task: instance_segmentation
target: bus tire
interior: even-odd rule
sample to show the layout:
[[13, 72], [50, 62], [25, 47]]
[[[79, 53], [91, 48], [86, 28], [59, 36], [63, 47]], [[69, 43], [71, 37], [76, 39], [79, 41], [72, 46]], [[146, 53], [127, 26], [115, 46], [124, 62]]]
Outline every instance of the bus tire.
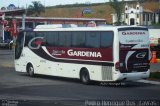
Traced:
[[80, 79], [83, 84], [88, 85], [90, 82], [90, 78], [88, 70], [85, 68], [81, 70], [80, 75]]
[[32, 64], [28, 64], [27, 67], [27, 72], [30, 77], [34, 77], [34, 69]]

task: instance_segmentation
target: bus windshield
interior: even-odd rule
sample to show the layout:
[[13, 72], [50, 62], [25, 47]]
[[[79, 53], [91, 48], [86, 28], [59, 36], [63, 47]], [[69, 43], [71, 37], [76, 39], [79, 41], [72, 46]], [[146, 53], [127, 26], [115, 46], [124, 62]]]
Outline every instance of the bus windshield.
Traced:
[[149, 42], [148, 38], [149, 39], [148, 31], [142, 30], [127, 30], [125, 31], [121, 31], [119, 32], [120, 42], [122, 44], [148, 44]]

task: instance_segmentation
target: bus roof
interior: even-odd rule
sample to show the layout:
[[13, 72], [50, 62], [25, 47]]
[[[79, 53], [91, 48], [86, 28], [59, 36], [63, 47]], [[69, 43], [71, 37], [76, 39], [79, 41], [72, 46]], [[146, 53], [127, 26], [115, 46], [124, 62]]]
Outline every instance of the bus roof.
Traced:
[[88, 27], [78, 27], [77, 25], [73, 24], [53, 24], [51, 25], [39, 25], [33, 30], [36, 31], [87, 31], [85, 30], [90, 31], [104, 31], [109, 30], [111, 31], [116, 30], [122, 28], [136, 28], [134, 27], [139, 28], [145, 28], [147, 27], [139, 26], [114, 26], [110, 25], [104, 26]]

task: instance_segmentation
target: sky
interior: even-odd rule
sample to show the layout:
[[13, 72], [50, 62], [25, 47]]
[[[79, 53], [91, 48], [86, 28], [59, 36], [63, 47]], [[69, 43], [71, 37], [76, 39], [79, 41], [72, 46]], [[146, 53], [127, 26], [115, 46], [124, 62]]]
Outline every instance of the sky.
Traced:
[[31, 2], [33, 1], [40, 1], [43, 5], [48, 6], [53, 6], [58, 5], [62, 4], [60, 5], [68, 4], [83, 3], [102, 3], [110, 1], [108, 0], [0, 0], [1, 1], [0, 5], [0, 9], [2, 7], [6, 7], [10, 4], [14, 4], [17, 8], [18, 6], [21, 7], [25, 7], [33, 3]]

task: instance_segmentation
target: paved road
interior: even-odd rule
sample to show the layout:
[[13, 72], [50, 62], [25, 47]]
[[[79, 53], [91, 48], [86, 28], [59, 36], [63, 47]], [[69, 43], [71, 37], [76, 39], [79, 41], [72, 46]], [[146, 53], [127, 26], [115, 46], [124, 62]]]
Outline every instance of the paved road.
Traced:
[[12, 67], [13, 69], [14, 65], [14, 51], [12, 50], [0, 50], [0, 67]]
[[[97, 83], [90, 85], [89, 86], [81, 84], [79, 80], [73, 79], [60, 78], [56, 77], [42, 76], [40, 75], [33, 78], [30, 77], [24, 73], [19, 73], [14, 71], [13, 64], [13, 56], [14, 52], [12, 51], [6, 51], [8, 50], [2, 51], [0, 49], [0, 99], [4, 101], [0, 102], [0, 106], [1, 104], [10, 103], [16, 103], [20, 105], [31, 106], [65, 106], [80, 106], [89, 105], [89, 103], [98, 103], [100, 102], [90, 101], [91, 100], [125, 100], [123, 101], [130, 100], [150, 100], [155, 104], [152, 106], [158, 106], [158, 102], [153, 100], [160, 100], [160, 85], [156, 84], [152, 84], [140, 82], [134, 82], [112, 83], [100, 83], [102, 84]], [[3, 100], [13, 100], [14, 101], [5, 101]], [[134, 101], [133, 103], [138, 103]], [[107, 105], [105, 106], [109, 106], [111, 105]], [[21, 101], [16, 101], [19, 100]], [[36, 101], [39, 100], [41, 101]]]

